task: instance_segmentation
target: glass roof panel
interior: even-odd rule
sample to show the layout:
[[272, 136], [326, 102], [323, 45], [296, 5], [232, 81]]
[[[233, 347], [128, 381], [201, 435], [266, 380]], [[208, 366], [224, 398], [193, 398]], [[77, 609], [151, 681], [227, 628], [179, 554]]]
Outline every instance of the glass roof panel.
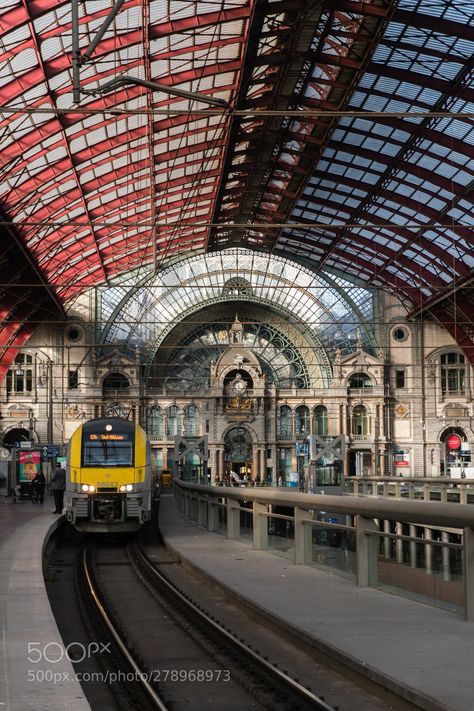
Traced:
[[[82, 114], [73, 111], [71, 55], [71, 2], [47, 0], [39, 5], [18, 0], [8, 4], [8, 9], [16, 12], [16, 27], [0, 33], [0, 86], [4, 86], [4, 106], [27, 106], [42, 96], [48, 104], [71, 110], [64, 114], [19, 113], [5, 116], [8, 126], [0, 158], [0, 169], [4, 178], [2, 194], [6, 210], [19, 216], [35, 212], [39, 197], [46, 212], [42, 218], [55, 220], [59, 194], [76, 203], [77, 240], [81, 223], [89, 226], [82, 240], [92, 237], [99, 249], [92, 250], [100, 283], [127, 269], [128, 258], [137, 248], [127, 242], [138, 232], [124, 229], [114, 255], [100, 259], [100, 249], [109, 244], [106, 226], [98, 223], [94, 211], [103, 206], [114, 211], [114, 224], [133, 222], [134, 216], [141, 221], [142, 261], [167, 260], [179, 247], [179, 242], [204, 249], [208, 228], [189, 229], [182, 220], [210, 222], [213, 211], [213, 201], [206, 196], [215, 193], [224, 160], [225, 142], [218, 143], [230, 119], [224, 115], [213, 117], [192, 116], [192, 112], [207, 106], [198, 99], [192, 100], [159, 91], [149, 92], [138, 86], [117, 87], [113, 94], [81, 95]], [[250, 3], [245, 0], [203, 3], [172, 1], [149, 3], [149, 24], [144, 24], [147, 4], [126, 1], [102, 37], [90, 61], [83, 63], [79, 71], [82, 90], [95, 90], [119, 76], [147, 78], [209, 97], [231, 99], [239, 82]], [[56, 245], [50, 260], [42, 258], [46, 277], [56, 282], [61, 298], [73, 296], [81, 283], [81, 266], [85, 275], [90, 273], [89, 260], [78, 261], [66, 282], [60, 253]], [[79, 42], [82, 55], [114, 4], [111, 0], [79, 1]], [[176, 134], [182, 156], [178, 164], [172, 154], [162, 167], [154, 159], [154, 143], [167, 135]], [[28, 244], [34, 257], [40, 257], [40, 246], [46, 234], [44, 226], [28, 228]], [[19, 196], [19, 186], [36, 174], [42, 178], [41, 191], [34, 189]], [[185, 111], [176, 121], [165, 114], [151, 118], [147, 110], [162, 107]], [[18, 164], [27, 150], [37, 155], [33, 173]], [[42, 151], [46, 140], [53, 138], [63, 149], [53, 158]], [[161, 238], [153, 225], [159, 213], [166, 215], [160, 228], [167, 239]], [[126, 117], [101, 111], [106, 108], [124, 110]], [[170, 213], [168, 196], [176, 202], [176, 211]], [[87, 256], [90, 248], [85, 241], [79, 246]], [[143, 45], [148, 41], [151, 55], [144, 55]], [[103, 209], [97, 213], [103, 221], [109, 219]], [[99, 109], [98, 114], [87, 115], [87, 109]], [[196, 146], [195, 133], [199, 125], [200, 139]]]
[[[394, 276], [410, 278], [427, 292], [426, 283], [431, 272], [443, 280], [467, 277], [466, 260], [472, 253], [472, 245], [465, 244], [454, 251], [452, 241], [435, 239], [447, 217], [466, 224], [474, 217], [474, 202], [466, 197], [463, 209], [458, 209], [465, 192], [462, 187], [473, 183], [473, 119], [461, 115], [474, 109], [455, 89], [456, 84], [473, 90], [472, 72], [468, 73], [470, 59], [474, 51], [474, 31], [468, 40], [465, 26], [474, 27], [474, 5], [467, 3], [400, 0], [348, 105], [349, 109], [401, 114], [405, 112], [450, 111], [457, 105], [458, 116], [449, 117], [395, 116], [391, 118], [341, 117], [292, 213], [292, 222], [307, 220], [318, 225], [357, 224], [361, 229], [326, 230], [309, 226], [304, 236], [312, 248], [298, 247], [298, 229], [284, 228], [277, 242], [278, 248], [306, 254], [316, 268], [340, 270], [364, 279], [365, 263], [374, 264], [374, 284], [379, 274], [397, 286]], [[451, 20], [451, 24], [430, 23], [433, 16]], [[419, 240], [423, 251], [408, 248]], [[341, 198], [344, 189], [350, 194], [350, 201]], [[424, 229], [424, 224], [437, 228], [432, 232]], [[352, 264], [345, 258], [348, 253], [355, 258]], [[385, 223], [382, 235], [376, 225]], [[457, 37], [453, 23], [460, 23]]]

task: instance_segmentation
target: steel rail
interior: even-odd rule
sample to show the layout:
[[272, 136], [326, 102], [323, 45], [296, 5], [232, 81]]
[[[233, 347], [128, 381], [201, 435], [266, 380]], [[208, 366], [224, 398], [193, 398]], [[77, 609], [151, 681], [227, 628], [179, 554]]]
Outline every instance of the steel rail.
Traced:
[[193, 617], [198, 619], [224, 639], [226, 643], [231, 645], [253, 662], [259, 665], [265, 671], [306, 702], [313, 704], [315, 708], [325, 711], [334, 711], [334, 707], [329, 706], [319, 697], [295, 680], [276, 667], [248, 646], [233, 634], [209, 616], [182, 593], [155, 568], [141, 549], [135, 543], [130, 544], [133, 554], [142, 566], [146, 568], [147, 573], [163, 586], [184, 605], [187, 610], [192, 613]]
[[140, 683], [147, 696], [158, 711], [169, 711], [168, 707], [164, 704], [151, 685], [147, 680], [146, 676], [137, 664], [119, 635], [109, 617], [94, 586], [87, 559], [87, 555], [89, 548], [86, 546], [83, 551], [82, 562], [84, 574], [89, 590], [91, 596], [95, 604], [96, 608], [119, 650], [136, 675], [136, 681]]

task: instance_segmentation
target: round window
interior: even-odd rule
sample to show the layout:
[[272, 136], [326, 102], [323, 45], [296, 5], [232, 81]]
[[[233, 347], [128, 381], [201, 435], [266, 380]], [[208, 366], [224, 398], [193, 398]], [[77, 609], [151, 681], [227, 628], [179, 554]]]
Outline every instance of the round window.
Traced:
[[68, 340], [74, 342], [79, 341], [82, 337], [82, 332], [78, 327], [74, 326], [71, 326], [66, 329], [66, 336]]
[[408, 331], [406, 328], [402, 327], [398, 326], [400, 327], [396, 327], [392, 333], [393, 339], [399, 342], [401, 342], [407, 340], [408, 336]]

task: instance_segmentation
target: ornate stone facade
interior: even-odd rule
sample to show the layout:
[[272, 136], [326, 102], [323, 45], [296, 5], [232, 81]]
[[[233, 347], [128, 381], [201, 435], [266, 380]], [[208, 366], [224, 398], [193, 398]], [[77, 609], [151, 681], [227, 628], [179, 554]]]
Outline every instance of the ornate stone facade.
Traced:
[[[472, 367], [445, 330], [434, 324], [407, 323], [398, 304], [388, 310], [392, 318], [379, 333], [380, 347], [368, 353], [359, 335], [350, 353], [335, 349], [331, 358], [318, 359], [318, 345], [295, 324], [268, 335], [276, 320], [275, 313], [257, 331], [251, 319], [251, 307], [243, 307], [231, 326], [219, 325], [219, 339], [228, 345], [221, 346], [217, 357], [199, 361], [202, 377], [193, 382], [180, 376], [181, 371], [192, 375], [196, 341], [182, 340], [185, 330], [180, 323], [180, 338], [172, 348], [164, 341], [146, 380], [146, 357], [138, 348], [125, 350], [120, 344], [105, 349], [87, 339], [91, 331], [85, 318], [79, 324], [82, 336], [71, 344], [66, 331], [61, 344], [57, 329], [39, 330], [20, 352], [2, 386], [1, 442], [10, 446], [18, 439], [31, 439], [36, 445], [47, 442], [50, 429], [55, 443], [65, 443], [80, 421], [104, 414], [118, 415], [141, 421], [149, 434], [158, 468], [172, 467], [175, 434], [190, 438], [208, 436], [210, 457], [208, 474], [212, 480], [223, 479], [230, 471], [266, 482], [288, 477], [299, 469], [299, 447], [311, 433], [323, 437], [345, 436], [347, 445], [343, 474], [426, 476], [473, 474], [469, 455], [473, 437]], [[453, 452], [446, 445], [449, 435], [458, 433], [462, 446]], [[37, 348], [34, 344], [47, 342], [60, 345]], [[205, 324], [207, 311], [204, 307], [199, 320]], [[215, 312], [208, 320], [215, 323]]]

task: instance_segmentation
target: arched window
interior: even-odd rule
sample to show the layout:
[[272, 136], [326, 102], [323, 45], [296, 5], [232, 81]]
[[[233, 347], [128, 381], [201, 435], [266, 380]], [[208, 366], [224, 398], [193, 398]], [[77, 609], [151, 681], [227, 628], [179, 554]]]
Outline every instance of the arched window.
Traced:
[[147, 425], [148, 435], [151, 440], [161, 440], [163, 437], [163, 412], [160, 406], [155, 405], [150, 408], [148, 415]]
[[313, 415], [313, 433], [319, 436], [328, 436], [328, 415], [327, 408], [323, 405], [319, 405], [315, 407]]
[[126, 395], [128, 390], [130, 389], [130, 383], [127, 377], [123, 374], [119, 372], [112, 372], [105, 377], [102, 384], [102, 393], [104, 397], [115, 397], [118, 395], [122, 394]]
[[367, 410], [364, 405], [358, 405], [354, 407], [352, 415], [352, 434], [356, 436], [363, 436], [367, 435], [368, 431], [368, 421]]
[[194, 405], [189, 405], [185, 408], [184, 417], [184, 436], [198, 436], [199, 425], [198, 408]]
[[299, 406], [296, 410], [296, 437], [299, 438], [305, 437], [310, 434], [310, 416], [309, 407], [302, 405], [304, 406]]
[[8, 394], [9, 393], [24, 394], [29, 394], [32, 392], [33, 384], [33, 360], [31, 355], [23, 353], [18, 353], [11, 367], [7, 373], [6, 384]]
[[458, 395], [465, 395], [465, 355], [455, 352], [451, 352], [441, 355], [440, 359], [441, 365], [441, 387], [443, 395], [455, 394]]
[[352, 389], [373, 388], [373, 382], [369, 375], [362, 372], [358, 372], [351, 375], [348, 382], [348, 387]]
[[292, 414], [291, 409], [288, 405], [284, 405], [279, 408], [278, 425], [278, 435], [280, 439], [292, 439]]
[[168, 408], [167, 413], [167, 437], [170, 438], [180, 434], [179, 419], [179, 408], [177, 405], [173, 405]]

